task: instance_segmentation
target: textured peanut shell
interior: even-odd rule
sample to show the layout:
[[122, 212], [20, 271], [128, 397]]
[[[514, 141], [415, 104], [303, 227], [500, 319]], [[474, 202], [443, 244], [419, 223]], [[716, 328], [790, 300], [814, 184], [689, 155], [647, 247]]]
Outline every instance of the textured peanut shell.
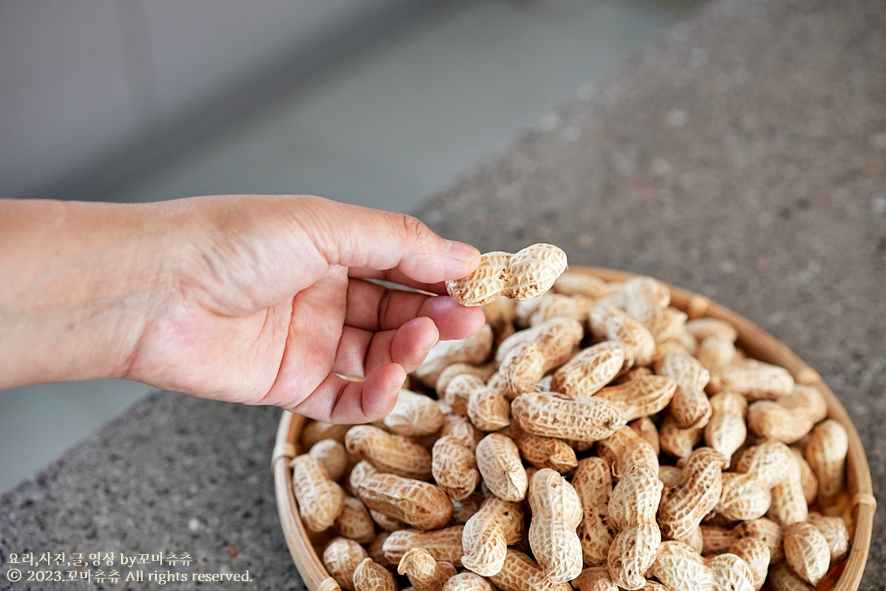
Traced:
[[435, 401], [426, 395], [413, 392], [407, 389], [401, 389], [393, 410], [383, 419], [384, 425], [392, 432], [403, 436], [417, 437], [434, 433], [438, 431], [443, 421], [443, 414]]
[[430, 480], [432, 473], [432, 459], [429, 451], [413, 439], [404, 436], [392, 434], [372, 425], [358, 425], [351, 428], [346, 435], [345, 445], [348, 451], [363, 460], [367, 461], [380, 471], [420, 480]]
[[504, 565], [498, 573], [489, 577], [493, 584], [503, 591], [572, 591], [572, 587], [567, 583], [556, 583], [549, 581], [537, 563], [524, 553], [508, 548]]
[[733, 341], [727, 340], [722, 338], [710, 337], [701, 341], [695, 353], [696, 357], [702, 365], [709, 369], [713, 369], [717, 367], [729, 365], [735, 362], [736, 358], [736, 349]]
[[569, 296], [549, 292], [533, 300], [520, 301], [516, 303], [516, 324], [524, 327], [537, 325], [558, 316], [572, 318], [586, 324], [591, 309], [595, 304], [595, 300], [581, 295]]
[[660, 438], [658, 429], [653, 420], [647, 416], [631, 422], [628, 426], [632, 429], [644, 440], [651, 445], [657, 457], [661, 453], [660, 444]]
[[523, 430], [532, 434], [569, 440], [589, 442], [596, 441], [607, 437], [627, 423], [623, 411], [609, 401], [595, 397], [587, 397], [574, 400], [565, 399], [554, 393], [527, 393], [518, 397], [512, 402], [511, 409], [512, 417]]
[[477, 445], [476, 458], [478, 468], [485, 484], [494, 495], [506, 501], [519, 501], [524, 498], [528, 485], [528, 479], [520, 458], [519, 451], [513, 440], [501, 433], [490, 433]]
[[843, 486], [846, 455], [848, 451], [848, 436], [845, 428], [835, 420], [828, 419], [815, 427], [812, 431], [804, 453], [806, 459], [818, 479], [818, 501], [823, 507], [832, 503]]
[[686, 324], [686, 329], [694, 338], [700, 342], [710, 338], [714, 338], [728, 341], [734, 343], [738, 336], [738, 331], [728, 322], [720, 319], [708, 317], [703, 317], [688, 321]]
[[344, 475], [348, 467], [349, 460], [344, 445], [340, 442], [333, 439], [323, 439], [314, 444], [310, 449], [308, 453], [318, 459], [320, 463], [326, 471], [330, 479], [337, 481]]
[[658, 375], [670, 377], [676, 384], [676, 390], [673, 395], [669, 408], [670, 415], [674, 418], [679, 428], [684, 429], [695, 427], [704, 427], [709, 421], [712, 411], [708, 397], [703, 390], [710, 378], [710, 372], [690, 355], [678, 353], [667, 353], [656, 363], [655, 371]]
[[704, 427], [694, 427], [686, 429], [682, 429], [678, 427], [675, 419], [667, 413], [661, 427], [659, 433], [659, 438], [661, 450], [674, 457], [681, 458], [687, 457], [691, 454], [692, 450], [701, 440], [703, 436]]
[[571, 272], [567, 270], [555, 281], [553, 288], [554, 292], [566, 295], [582, 295], [594, 299], [603, 297], [609, 294], [606, 284], [603, 280], [591, 274]]
[[748, 405], [746, 400], [742, 395], [731, 392], [722, 392], [710, 398], [712, 414], [704, 432], [704, 439], [706, 444], [720, 453], [726, 458], [727, 462], [731, 461], [732, 456], [742, 445], [745, 441], [747, 436], [747, 428], [745, 420]]
[[751, 359], [746, 359], [730, 365], [714, 368], [711, 373], [711, 378], [706, 390], [712, 394], [728, 390], [740, 393], [750, 401], [761, 399], [778, 399], [791, 393], [794, 388], [794, 379], [787, 370], [781, 367]]
[[807, 583], [795, 573], [785, 561], [776, 565], [770, 569], [768, 579], [773, 591], [815, 591], [815, 587]]
[[802, 478], [800, 464], [791, 453], [790, 464], [784, 466], [785, 478], [780, 483], [773, 487], [771, 492], [772, 500], [767, 516], [784, 527], [807, 520], [808, 515], [808, 507], [805, 497], [805, 492], [802, 485]]
[[815, 512], [810, 512], [808, 518], [808, 522], [815, 526], [823, 535], [828, 544], [830, 552], [830, 563], [835, 564], [843, 560], [848, 552], [850, 543], [850, 535], [846, 524], [841, 517], [837, 516], [831, 517], [823, 516]]
[[670, 292], [667, 286], [661, 282], [650, 277], [636, 276], [625, 281], [623, 290], [626, 312], [641, 322], [645, 323], [657, 315], [670, 304]]
[[582, 548], [576, 529], [582, 520], [583, 512], [579, 497], [572, 485], [553, 469], [541, 469], [532, 478], [529, 489], [528, 498], [532, 514], [528, 538], [533, 554], [548, 580], [556, 583], [569, 581], [580, 575], [583, 565]]
[[759, 591], [766, 580], [770, 563], [770, 551], [768, 546], [762, 541], [758, 539], [748, 537], [738, 540], [730, 546], [728, 552], [737, 556], [743, 560], [748, 566], [753, 576], [751, 581], [755, 591]]
[[553, 375], [551, 389], [561, 393], [568, 398], [575, 398], [592, 395], [608, 384], [625, 369], [625, 345], [614, 341], [604, 341], [583, 350], [558, 369]]
[[675, 393], [676, 383], [668, 377], [654, 376], [639, 377], [619, 385], [605, 387], [596, 393], [595, 397], [608, 400], [623, 410], [626, 421], [631, 421], [657, 413], [667, 407]]
[[450, 436], [443, 436], [435, 442], [432, 451], [432, 471], [435, 482], [441, 488], [453, 499], [460, 500], [470, 496], [480, 481], [480, 477], [473, 452], [458, 439]]
[[332, 439], [343, 443], [345, 435], [351, 425], [347, 425], [331, 424], [318, 421], [308, 421], [305, 426], [302, 432], [300, 449], [305, 451], [309, 449], [318, 442], [324, 439]]
[[352, 578], [354, 586], [354, 591], [397, 591], [398, 587], [391, 572], [383, 566], [375, 562], [370, 556], [359, 563], [353, 574]]
[[632, 350], [635, 365], [648, 365], [652, 360], [656, 346], [655, 340], [650, 331], [642, 323], [625, 312], [615, 307], [602, 305], [598, 301], [598, 305], [593, 308], [590, 314], [591, 332], [595, 337], [610, 340], [616, 340], [622, 342]]
[[643, 439], [629, 427], [625, 426], [619, 429], [608, 437], [598, 442], [597, 447], [598, 455], [608, 463], [611, 468], [613, 476], [618, 478], [631, 467], [637, 465], [646, 465], [657, 472], [659, 468], [658, 458], [650, 444]]
[[453, 505], [448, 495], [439, 487], [425, 482], [384, 473], [376, 473], [362, 479], [357, 485], [355, 492], [368, 508], [407, 523], [418, 529], [428, 530], [441, 528], [450, 521], [453, 513]]
[[663, 485], [658, 478], [657, 470], [645, 465], [634, 465], [625, 470], [610, 496], [609, 505], [609, 521], [619, 532], [614, 536], [607, 558], [607, 565], [613, 581], [619, 586], [625, 589], [633, 590], [642, 588], [646, 581], [645, 574], [655, 561], [661, 539], [661, 534], [655, 518], [661, 497]]
[[505, 427], [510, 424], [510, 403], [499, 391], [480, 383], [470, 394], [467, 407], [467, 413], [473, 425], [479, 430], [485, 432], [496, 431]]
[[358, 499], [354, 497], [346, 497], [342, 512], [339, 516], [334, 525], [336, 530], [340, 536], [351, 539], [361, 544], [366, 544], [372, 541], [375, 537], [375, 524], [364, 504]]
[[509, 279], [509, 263], [512, 255], [505, 252], [496, 251], [482, 254], [478, 267], [469, 275], [461, 279], [446, 281], [447, 294], [464, 306], [480, 306], [491, 303], [503, 295]]
[[406, 552], [412, 548], [421, 547], [429, 551], [436, 560], [450, 563], [456, 566], [462, 566], [461, 559], [463, 552], [462, 542], [464, 526], [456, 525], [432, 531], [423, 531], [412, 529], [402, 529], [391, 533], [384, 541], [382, 549], [386, 560], [392, 564], [398, 564]]
[[476, 492], [463, 500], [453, 500], [454, 510], [453, 519], [453, 523], [464, 525], [479, 509], [486, 497], [481, 492]]
[[491, 496], [484, 501], [479, 511], [472, 516], [465, 525], [462, 541], [464, 553], [460, 560], [465, 567], [482, 576], [491, 576], [499, 573], [504, 566], [507, 552], [507, 547], [522, 540], [525, 534], [524, 512], [520, 503], [502, 500], [495, 496]]
[[494, 591], [494, 588], [490, 581], [483, 577], [471, 572], [465, 571], [454, 576], [447, 580], [443, 587], [443, 591]]
[[766, 488], [771, 488], [783, 481], [788, 475], [787, 468], [794, 465], [794, 455], [790, 448], [782, 442], [774, 441], [767, 441], [747, 449], [741, 456], [736, 467], [737, 472], [746, 474]]
[[514, 347], [503, 360], [499, 368], [500, 381], [503, 394], [509, 398], [513, 398], [522, 393], [536, 390], [536, 386], [544, 375], [546, 362], [543, 351], [539, 345], [534, 342], [529, 342]]
[[661, 544], [656, 560], [650, 569], [650, 575], [654, 576], [669, 589], [685, 591], [713, 591], [714, 574], [703, 558], [682, 542], [666, 541]]
[[392, 563], [385, 558], [383, 550], [383, 544], [387, 538], [392, 533], [385, 531], [378, 533], [370, 543], [365, 546], [369, 557], [378, 564], [384, 566], [391, 566], [397, 563]]
[[794, 572], [804, 580], [813, 585], [817, 585], [825, 575], [830, 563], [830, 549], [824, 536], [814, 525], [808, 522], [799, 522], [786, 527], [784, 533], [784, 549], [786, 561]]
[[765, 515], [771, 505], [771, 495], [770, 490], [758, 481], [745, 474], [729, 473], [722, 474], [722, 488], [719, 500], [715, 508], [716, 513], [730, 520], [747, 520], [756, 519]]
[[398, 565], [398, 573], [407, 577], [416, 591], [442, 591], [443, 586], [448, 579], [457, 574], [455, 567], [447, 562], [439, 562], [433, 558], [429, 551], [423, 548], [413, 548], [405, 553]]
[[519, 450], [521, 457], [527, 462], [540, 469], [545, 468], [553, 469], [560, 473], [565, 473], [576, 467], [578, 461], [574, 450], [564, 440], [540, 436], [527, 433], [515, 425], [511, 425], [503, 433], [512, 438]]
[[463, 362], [475, 365], [482, 365], [489, 356], [492, 348], [493, 339], [492, 329], [487, 323], [479, 332], [465, 339], [457, 340], [439, 340], [429, 351], [423, 363], [411, 374], [424, 385], [430, 387], [434, 386], [441, 372], [448, 366], [454, 363]]
[[366, 552], [361, 545], [354, 541], [340, 537], [332, 540], [327, 544], [322, 554], [322, 561], [328, 572], [339, 584], [342, 588], [354, 591], [354, 572], [362, 561], [368, 557]]
[[456, 438], [464, 445], [474, 453], [477, 444], [483, 438], [484, 434], [471, 423], [468, 417], [457, 414], [453, 414], [446, 417], [439, 433], [440, 437], [449, 436]]
[[[445, 398], [447, 387], [455, 377], [466, 374], [475, 376], [485, 383], [497, 369], [496, 365], [492, 363], [479, 366], [461, 362], [447, 365], [440, 373], [435, 385], [435, 390], [441, 398]], [[461, 414], [465, 414], [465, 410], [457, 410], [453, 406], [453, 411]], [[464, 397], [466, 403], [467, 397]]]
[[591, 567], [583, 570], [577, 578], [572, 581], [572, 587], [578, 591], [619, 591], [617, 586], [612, 580], [606, 567]]
[[678, 341], [685, 331], [685, 323], [688, 318], [687, 314], [673, 307], [667, 307], [648, 320], [644, 322], [657, 344], [669, 341]]
[[663, 537], [671, 539], [683, 539], [699, 526], [702, 520], [718, 503], [722, 489], [722, 470], [729, 466], [721, 454], [711, 448], [702, 447], [693, 451], [682, 468], [682, 478], [678, 484], [664, 489], [658, 512], [658, 521]]
[[579, 497], [583, 512], [582, 520], [576, 529], [582, 548], [584, 563], [590, 566], [601, 566], [605, 564], [614, 533], [614, 528], [609, 524], [608, 505], [612, 490], [612, 481], [609, 466], [606, 461], [598, 457], [590, 457], [580, 460], [572, 477], [572, 485]]
[[507, 270], [508, 274], [507, 284], [502, 293], [505, 297], [516, 300], [524, 300], [537, 297], [548, 291], [553, 285], [555, 281], [567, 268], [567, 258], [565, 252], [554, 245], [542, 243], [538, 243], [522, 249], [510, 257]]
[[792, 447], [791, 449], [800, 467], [801, 482], [805, 498], [807, 505], [811, 505], [814, 501], [818, 492], [818, 482], [817, 478], [800, 450]]
[[321, 532], [331, 527], [343, 510], [345, 499], [345, 494], [341, 486], [331, 480], [325, 470], [316, 458], [307, 454], [303, 454], [291, 459], [293, 490], [303, 522], [308, 529], [314, 532]]

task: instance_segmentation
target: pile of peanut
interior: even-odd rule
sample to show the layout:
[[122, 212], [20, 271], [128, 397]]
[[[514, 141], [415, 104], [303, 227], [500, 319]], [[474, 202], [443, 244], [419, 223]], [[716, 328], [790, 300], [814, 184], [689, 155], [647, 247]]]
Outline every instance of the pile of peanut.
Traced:
[[457, 591], [686, 590], [690, 591], [759, 590], [767, 580], [773, 591], [813, 589], [830, 573], [838, 573], [849, 547], [848, 512], [843, 470], [849, 442], [844, 427], [829, 418], [820, 390], [797, 383], [786, 369], [748, 358], [736, 344], [737, 332], [729, 323], [711, 318], [693, 319], [671, 306], [667, 286], [646, 276], [608, 283], [588, 274], [565, 272], [542, 297], [516, 302], [499, 297], [500, 286], [460, 287], [476, 301], [485, 301], [486, 328], [466, 340], [438, 342], [402, 392], [391, 415], [373, 425], [346, 426], [309, 422], [303, 432], [298, 455], [292, 461], [294, 490], [304, 524], [328, 571], [344, 589], [355, 591]]

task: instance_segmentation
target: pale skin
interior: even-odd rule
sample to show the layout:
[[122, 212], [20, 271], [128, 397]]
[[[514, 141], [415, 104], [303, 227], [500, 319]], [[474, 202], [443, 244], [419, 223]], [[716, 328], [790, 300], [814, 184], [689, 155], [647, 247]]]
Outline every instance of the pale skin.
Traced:
[[[481, 329], [485, 320], [480, 309], [462, 307], [446, 296], [443, 281], [465, 276], [478, 266], [480, 253], [468, 244], [444, 240], [414, 218], [305, 196], [216, 196], [137, 205], [30, 200], [0, 200], [0, 389], [51, 381], [124, 378], [205, 398], [250, 404], [275, 405], [322, 421], [357, 424], [378, 419], [390, 412], [407, 373], [417, 368], [437, 339], [465, 338]], [[391, 289], [365, 280], [369, 278], [386, 280], [441, 295], [430, 295]], [[365, 377], [363, 382], [344, 380], [341, 375]]]

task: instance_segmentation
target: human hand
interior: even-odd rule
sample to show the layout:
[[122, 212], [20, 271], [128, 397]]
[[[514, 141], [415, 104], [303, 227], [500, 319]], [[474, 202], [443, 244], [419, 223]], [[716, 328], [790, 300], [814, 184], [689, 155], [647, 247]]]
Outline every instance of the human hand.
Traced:
[[[461, 307], [446, 295], [438, 297], [387, 288], [365, 280], [372, 277], [444, 295], [443, 281], [468, 275], [479, 263], [479, 251], [465, 244], [447, 242], [412, 217], [341, 204], [315, 197], [228, 196], [188, 199], [152, 205], [149, 224], [159, 268], [157, 288], [126, 363], [123, 377], [202, 397], [234, 402], [275, 405], [322, 421], [357, 423], [379, 419], [391, 410], [407, 373], [417, 368], [436, 340], [464, 338], [482, 328], [485, 319], [479, 309]], [[335, 374], [365, 377], [365, 382], [350, 382]]]

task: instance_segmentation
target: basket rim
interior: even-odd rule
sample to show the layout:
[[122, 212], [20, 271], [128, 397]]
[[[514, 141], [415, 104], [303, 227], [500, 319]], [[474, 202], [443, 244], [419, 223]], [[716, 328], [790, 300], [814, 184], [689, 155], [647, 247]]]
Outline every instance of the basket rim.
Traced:
[[[851, 496], [852, 532], [851, 549], [840, 574], [832, 589], [836, 591], [856, 591], [861, 583], [869, 551], [876, 505], [867, 457], [857, 430], [839, 399], [818, 374], [783, 343], [744, 317], [702, 295], [664, 282], [671, 292], [671, 305], [687, 313], [690, 319], [706, 316], [728, 321], [738, 330], [738, 343], [751, 357], [786, 367], [798, 383], [815, 387], [824, 395], [828, 408], [828, 415], [846, 428], [849, 441], [846, 469], [847, 487]], [[292, 558], [309, 591], [340, 591], [340, 586], [329, 574], [310, 542], [299, 513], [292, 486], [292, 472], [288, 462], [298, 454], [298, 440], [307, 418], [283, 410], [278, 428], [271, 463], [275, 484], [275, 492], [281, 526]], [[605, 281], [623, 281], [639, 274], [615, 269], [586, 266], [570, 266], [569, 271], [597, 276]]]

